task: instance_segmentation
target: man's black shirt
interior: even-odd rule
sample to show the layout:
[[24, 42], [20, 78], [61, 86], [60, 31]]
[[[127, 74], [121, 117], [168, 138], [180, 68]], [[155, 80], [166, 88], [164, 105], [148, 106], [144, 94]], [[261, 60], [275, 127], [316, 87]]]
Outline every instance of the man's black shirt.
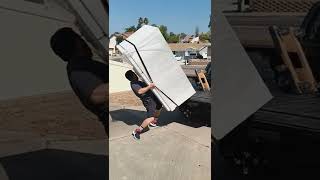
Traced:
[[154, 96], [151, 90], [150, 90], [143, 94], [139, 94], [138, 91], [141, 88], [147, 87], [147, 84], [141, 81], [137, 81], [135, 82], [131, 82], [130, 84], [132, 89], [136, 96], [140, 98], [143, 103], [146, 103], [146, 101]]
[[98, 105], [93, 104], [90, 100], [90, 96], [95, 88], [102, 84], [108, 83], [108, 67], [106, 64], [96, 61], [95, 61], [90, 58], [74, 58], [68, 62], [67, 67], [67, 71], [70, 84], [73, 90], [80, 100], [83, 105], [89, 110], [98, 116], [100, 121], [106, 121], [107, 117], [107, 111], [106, 103]]

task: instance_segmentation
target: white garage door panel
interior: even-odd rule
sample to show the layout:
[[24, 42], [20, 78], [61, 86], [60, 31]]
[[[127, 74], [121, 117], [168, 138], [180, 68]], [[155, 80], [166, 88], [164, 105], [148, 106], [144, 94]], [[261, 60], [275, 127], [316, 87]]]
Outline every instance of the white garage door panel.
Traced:
[[1, 60], [0, 69], [1, 74], [0, 78], [1, 86], [0, 100], [19, 97], [36, 95], [62, 91], [70, 89], [65, 67], [65, 63], [54, 54], [50, 46], [50, 39], [56, 30], [64, 26], [72, 27], [72, 24], [66, 23], [35, 15], [30, 15], [12, 10], [0, 9], [0, 20], [2, 23], [0, 37]]

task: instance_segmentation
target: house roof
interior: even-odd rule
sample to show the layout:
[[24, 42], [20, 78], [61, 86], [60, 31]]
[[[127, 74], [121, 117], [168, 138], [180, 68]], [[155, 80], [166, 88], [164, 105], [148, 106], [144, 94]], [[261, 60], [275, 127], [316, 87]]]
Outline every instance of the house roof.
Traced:
[[135, 32], [125, 32], [121, 34], [123, 38], [127, 38], [133, 34]]
[[182, 41], [184, 42], [187, 42], [193, 39], [193, 36], [192, 35], [188, 35], [184, 38], [183, 39]]
[[170, 47], [172, 51], [184, 51], [188, 49], [192, 49], [190, 48], [194, 49], [199, 50], [206, 46], [210, 45], [206, 43], [198, 43], [200, 44], [196, 43], [169, 43], [169, 47]]
[[198, 42], [200, 40], [199, 37], [199, 36], [195, 37], [190, 41], [193, 42]]

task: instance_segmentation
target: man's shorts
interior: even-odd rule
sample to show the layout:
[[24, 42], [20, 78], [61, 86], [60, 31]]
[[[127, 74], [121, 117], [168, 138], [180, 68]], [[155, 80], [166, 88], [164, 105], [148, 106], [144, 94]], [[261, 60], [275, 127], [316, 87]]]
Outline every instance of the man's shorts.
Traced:
[[161, 109], [162, 108], [162, 104], [161, 103], [157, 98], [158, 97], [153, 96], [152, 98], [148, 98], [148, 99], [143, 102], [145, 103], [143, 103], [147, 111], [147, 115], [148, 119], [150, 117], [154, 117], [154, 115], [156, 111]]

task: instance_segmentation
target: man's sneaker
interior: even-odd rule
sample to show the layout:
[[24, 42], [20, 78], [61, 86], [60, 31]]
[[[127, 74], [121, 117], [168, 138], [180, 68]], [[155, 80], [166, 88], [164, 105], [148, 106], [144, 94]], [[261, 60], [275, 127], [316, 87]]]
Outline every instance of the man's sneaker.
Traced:
[[158, 122], [155, 120], [151, 121], [153, 122], [149, 122], [151, 123], [147, 126], [150, 128], [154, 128], [158, 127], [156, 123]]
[[137, 129], [133, 131], [132, 134], [133, 138], [137, 140], [141, 139], [140, 138], [141, 131], [140, 130], [140, 129]]

